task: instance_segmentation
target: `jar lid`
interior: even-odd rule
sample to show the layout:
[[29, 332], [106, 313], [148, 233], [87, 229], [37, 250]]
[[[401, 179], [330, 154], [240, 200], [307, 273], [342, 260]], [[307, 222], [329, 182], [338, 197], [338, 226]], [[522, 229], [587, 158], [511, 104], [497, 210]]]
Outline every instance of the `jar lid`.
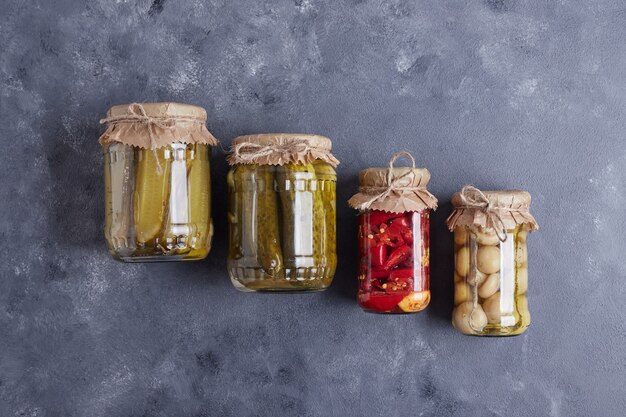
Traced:
[[133, 103], [113, 106], [108, 110], [106, 118], [100, 120], [101, 125], [107, 123], [107, 128], [98, 141], [103, 145], [112, 142], [118, 142], [146, 149], [157, 149], [175, 143], [195, 143], [211, 145], [217, 145], [218, 141], [208, 130], [205, 125], [207, 118], [206, 110], [201, 107], [187, 104], [168, 102], [158, 103]]
[[[359, 177], [359, 193], [355, 194], [348, 202], [350, 206], [361, 211], [370, 210], [377, 210], [398, 213], [428, 209], [437, 209], [437, 199], [426, 189], [431, 177], [430, 172], [425, 168], [416, 168], [413, 156], [408, 151], [402, 151], [393, 155], [387, 168], [369, 168], [361, 171]], [[403, 156], [411, 160], [413, 167], [394, 167], [395, 161]]]
[[539, 226], [530, 212], [531, 196], [527, 191], [517, 190], [482, 191], [475, 187], [467, 185], [463, 187], [461, 191], [454, 194], [452, 198], [453, 211], [447, 220], [448, 227], [451, 231], [458, 226], [479, 226], [483, 228], [492, 228], [499, 232], [508, 230], [522, 224], [528, 225], [531, 231], [538, 230]]
[[282, 165], [294, 163], [299, 164], [308, 164], [316, 160], [321, 160], [335, 167], [340, 163], [331, 153], [332, 143], [330, 139], [321, 135], [309, 134], [279, 133], [259, 134], [239, 136], [231, 142], [231, 153], [228, 158], [229, 165], [241, 164]]
[[[192, 118], [204, 122], [207, 120], [207, 113], [205, 109], [198, 106], [187, 104], [171, 102], [158, 102], [154, 103], [140, 103], [146, 116], [154, 118]], [[136, 115], [138, 103], [124, 104], [112, 106], [107, 113], [107, 118], [116, 117], [131, 117]]]
[[426, 187], [430, 180], [431, 176], [430, 172], [425, 168], [395, 167], [391, 169], [391, 176], [389, 168], [376, 167], [378, 168], [368, 168], [360, 171], [359, 178], [359, 185], [362, 187], [387, 187], [392, 183], [398, 186], [405, 187]]

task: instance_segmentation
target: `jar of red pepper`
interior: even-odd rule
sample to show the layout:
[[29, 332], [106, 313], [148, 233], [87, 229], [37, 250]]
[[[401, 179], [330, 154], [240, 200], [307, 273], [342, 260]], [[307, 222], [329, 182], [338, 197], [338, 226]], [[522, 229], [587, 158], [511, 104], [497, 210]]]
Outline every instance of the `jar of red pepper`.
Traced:
[[[413, 313], [421, 311], [426, 308], [430, 301], [429, 272], [429, 221], [430, 211], [436, 209], [437, 199], [426, 189], [431, 176], [426, 168], [416, 168], [413, 156], [406, 150], [393, 155], [387, 168], [371, 168], [361, 171], [359, 192], [348, 201], [351, 206], [360, 211], [359, 222], [359, 268], [358, 303], [366, 311], [381, 313]], [[412, 167], [394, 167], [395, 161], [402, 157], [408, 158], [412, 162]]]

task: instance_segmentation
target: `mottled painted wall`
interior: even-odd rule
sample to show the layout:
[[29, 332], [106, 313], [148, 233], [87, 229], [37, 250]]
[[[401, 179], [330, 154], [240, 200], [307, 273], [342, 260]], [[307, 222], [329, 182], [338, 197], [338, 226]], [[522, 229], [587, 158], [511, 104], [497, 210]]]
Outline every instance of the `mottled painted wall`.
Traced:
[[[500, 0], [480, 1], [321, 0], [269, 1], [131, 0], [49, 1], [3, 0], [0, 5], [0, 138], [3, 149], [0, 216], [0, 416], [278, 416], [622, 416], [626, 407], [625, 221], [626, 4], [619, 0], [577, 1]], [[226, 218], [224, 201], [226, 164], [221, 153], [213, 156], [216, 232], [214, 249], [206, 261], [186, 264], [128, 265], [114, 262], [106, 252], [101, 229], [103, 221], [102, 155], [96, 140], [102, 128], [97, 123], [112, 103], [171, 100], [198, 104], [208, 109], [210, 129], [225, 142], [242, 133], [289, 131], [319, 133], [331, 137], [339, 159], [339, 268], [334, 285], [325, 293], [301, 295], [250, 295], [234, 291], [225, 272]], [[543, 229], [530, 239], [530, 305], [535, 323], [519, 338], [484, 339], [460, 336], [449, 324], [452, 301], [452, 242], [444, 226], [451, 194], [466, 182], [485, 188], [523, 187], [533, 193], [533, 210]], [[410, 149], [432, 173], [432, 188], [442, 203], [432, 222], [433, 301], [427, 312], [416, 316], [381, 316], [362, 313], [356, 305], [356, 220], [344, 202], [356, 190], [359, 169], [384, 164], [393, 150]]]

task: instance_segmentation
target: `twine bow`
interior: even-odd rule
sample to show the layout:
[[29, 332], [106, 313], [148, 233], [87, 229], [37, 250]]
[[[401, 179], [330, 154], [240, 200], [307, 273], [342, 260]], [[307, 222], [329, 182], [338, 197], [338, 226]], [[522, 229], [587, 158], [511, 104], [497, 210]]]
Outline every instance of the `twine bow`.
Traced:
[[288, 156], [294, 153], [305, 153], [310, 151], [313, 149], [306, 140], [296, 140], [283, 144], [261, 145], [256, 143], [246, 142], [238, 143], [232, 147], [231, 158], [241, 160], [247, 162], [251, 162], [259, 158], [267, 157], [271, 155], [280, 154], [283, 156]]
[[285, 163], [309, 163], [311, 160], [320, 159], [335, 167], [340, 163], [330, 152], [329, 149], [324, 147], [312, 146], [310, 140], [305, 138], [290, 138], [284, 143], [279, 143], [261, 144], [250, 141], [243, 141], [232, 146], [228, 156], [228, 160], [231, 165], [242, 163], [244, 164], [257, 163], [273, 165], [281, 165]]
[[461, 190], [459, 194], [463, 205], [458, 206], [457, 209], [478, 209], [482, 211], [487, 218], [487, 225], [491, 224], [494, 229], [499, 240], [503, 242], [507, 240], [506, 226], [498, 211], [508, 209], [504, 207], [495, 207], [486, 195], [482, 191], [475, 187], [470, 185], [466, 185]]
[[382, 187], [368, 186], [360, 187], [359, 191], [365, 194], [374, 194], [371, 198], [360, 204], [357, 208], [362, 211], [368, 209], [374, 202], [384, 200], [392, 193], [398, 191], [414, 191], [419, 199], [423, 202], [426, 207], [430, 206], [428, 202], [419, 194], [424, 194], [429, 198], [436, 201], [436, 198], [427, 190], [425, 186], [408, 186], [402, 185], [402, 180], [407, 177], [413, 174], [411, 170], [399, 176], [394, 176], [394, 164], [400, 158], [405, 157], [411, 161], [411, 166], [414, 170], [416, 167], [415, 159], [410, 152], [404, 150], [393, 154], [389, 162], [389, 167], [387, 173], [387, 187]]
[[154, 131], [155, 127], [166, 130], [169, 130], [175, 127], [175, 123], [179, 120], [192, 121], [199, 121], [193, 118], [189, 117], [178, 116], [174, 117], [158, 118], [148, 116], [142, 104], [138, 103], [131, 103], [128, 107], [128, 114], [112, 117], [105, 118], [100, 120], [100, 124], [109, 123], [122, 123], [126, 122], [133, 123], [141, 123], [147, 125], [147, 129], [150, 141], [152, 151], [156, 161], [157, 173], [160, 177], [163, 171], [157, 154], [157, 145], [155, 137], [156, 132]]

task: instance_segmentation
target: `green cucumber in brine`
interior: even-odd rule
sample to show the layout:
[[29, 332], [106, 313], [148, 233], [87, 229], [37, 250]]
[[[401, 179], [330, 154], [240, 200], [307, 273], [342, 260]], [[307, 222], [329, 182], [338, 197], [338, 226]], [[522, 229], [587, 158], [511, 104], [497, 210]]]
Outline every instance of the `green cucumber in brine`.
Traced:
[[315, 161], [313, 164], [317, 177], [324, 209], [324, 226], [323, 241], [324, 243], [323, 254], [326, 260], [327, 276], [332, 277], [336, 268], [337, 263], [336, 244], [336, 171], [332, 166], [322, 161]]
[[[283, 260], [279, 240], [277, 204], [275, 192], [273, 190], [273, 176], [272, 167], [268, 166], [246, 165], [239, 165], [232, 171], [231, 186], [231, 204], [232, 210], [231, 229], [231, 259], [255, 259], [256, 267], [261, 267], [266, 275], [276, 278], [282, 274]], [[249, 268], [252, 265], [241, 265]]]

